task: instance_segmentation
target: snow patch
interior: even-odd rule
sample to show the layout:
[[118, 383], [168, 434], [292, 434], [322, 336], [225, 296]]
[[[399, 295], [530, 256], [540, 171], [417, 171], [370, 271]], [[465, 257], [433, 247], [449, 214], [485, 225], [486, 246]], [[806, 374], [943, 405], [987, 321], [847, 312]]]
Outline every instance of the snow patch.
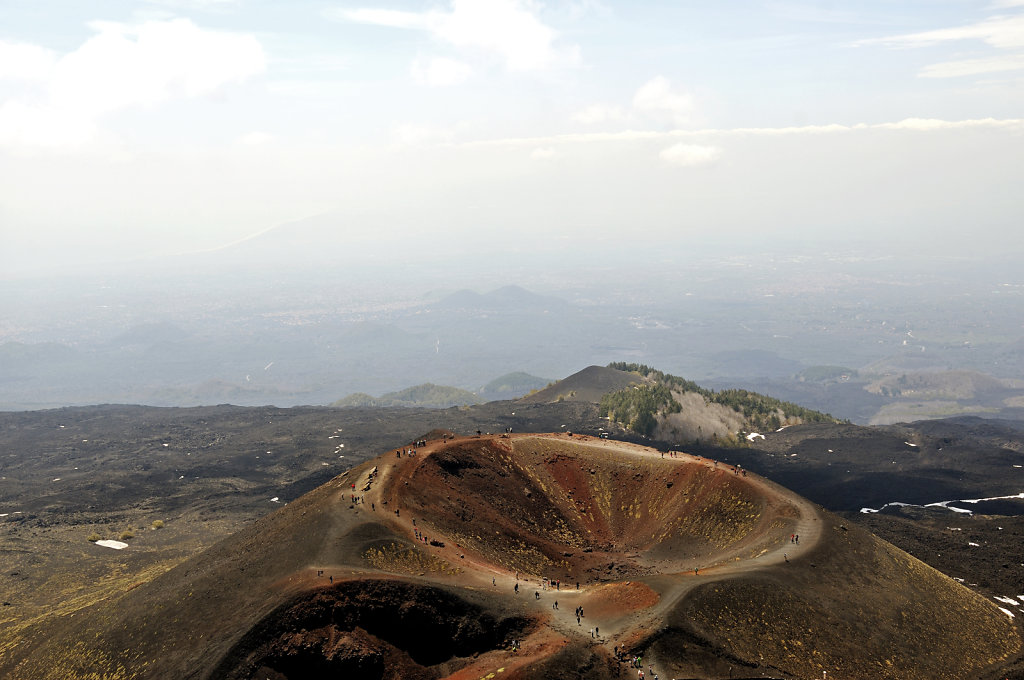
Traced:
[[994, 599], [1000, 602], [1011, 605], [1018, 606], [1021, 604], [1017, 600], [1011, 597], [1004, 597], [994, 596]]
[[758, 438], [765, 439], [765, 436], [759, 433], [753, 432], [752, 432], [745, 437], [749, 441], [753, 441]]
[[981, 546], [977, 543], [973, 542], [969, 542], [968, 545], [971, 546], [975, 547], [979, 547]]
[[908, 446], [917, 448], [918, 446], [919, 445], [906, 441], [903, 443]]
[[100, 540], [95, 542], [95, 544], [100, 546], [118, 550], [121, 550], [129, 546], [128, 544], [120, 541], [110, 540]]
[[875, 509], [864, 507], [859, 511], [863, 514], [874, 513], [878, 513], [885, 509], [889, 507], [910, 507], [914, 505], [900, 502], [891, 502], [882, 506], [881, 508]]
[[948, 504], [957, 503], [976, 504], [982, 502], [1000, 500], [1024, 499], [1024, 492], [1014, 495], [974, 499], [967, 499], [949, 500], [930, 503], [922, 505], [896, 502], [887, 503], [878, 509], [862, 508], [860, 513], [876, 513], [888, 507], [941, 507], [956, 513], [967, 514], [973, 514], [973, 511], [964, 508], [952, 507]]
[[1012, 619], [1016, 616], [1010, 611], [1002, 607], [999, 607], [999, 609]]
[[279, 497], [274, 497], [269, 500], [272, 502], [279, 502]]

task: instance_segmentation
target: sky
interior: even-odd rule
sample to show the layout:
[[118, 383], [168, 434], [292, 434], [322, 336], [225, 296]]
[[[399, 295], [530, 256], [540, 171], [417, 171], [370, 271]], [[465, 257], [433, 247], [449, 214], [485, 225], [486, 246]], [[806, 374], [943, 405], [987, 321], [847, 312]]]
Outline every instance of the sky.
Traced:
[[200, 0], [4, 0], [0, 5], [0, 276], [31, 275], [126, 260], [218, 249], [273, 228], [325, 214], [335, 221], [339, 243], [408, 238], [428, 244], [436, 234], [486, 247], [513, 241], [543, 246], [589, 239], [677, 248], [706, 238], [744, 244], [822, 243], [915, 244], [952, 252], [1022, 250], [1024, 127], [1024, 0], [868, 0], [859, 3], [779, 1], [719, 3], [579, 0], [320, 1]]

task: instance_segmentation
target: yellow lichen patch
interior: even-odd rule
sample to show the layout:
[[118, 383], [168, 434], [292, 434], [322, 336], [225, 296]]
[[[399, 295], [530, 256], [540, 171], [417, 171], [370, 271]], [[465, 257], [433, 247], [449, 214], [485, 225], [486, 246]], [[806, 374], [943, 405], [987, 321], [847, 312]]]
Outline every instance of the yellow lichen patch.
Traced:
[[461, 573], [461, 567], [453, 567], [446, 561], [436, 556], [399, 543], [391, 543], [381, 548], [370, 548], [362, 555], [373, 567], [381, 570], [395, 573], [416, 574], [424, 573], [455, 574]]

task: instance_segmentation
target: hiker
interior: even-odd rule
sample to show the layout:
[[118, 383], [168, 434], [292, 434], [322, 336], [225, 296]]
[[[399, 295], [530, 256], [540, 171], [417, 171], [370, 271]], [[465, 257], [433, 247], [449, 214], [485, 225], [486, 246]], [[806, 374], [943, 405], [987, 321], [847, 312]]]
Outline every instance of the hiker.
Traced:
[[599, 637], [599, 627], [595, 626], [595, 637]]
[[514, 587], [514, 591], [516, 595], [518, 594], [519, 590], [519, 585], [517, 582]]
[[496, 586], [496, 581], [494, 577], [492, 577], [492, 586]]
[[539, 591], [535, 591], [535, 599], [538, 600], [540, 599], [540, 593]]

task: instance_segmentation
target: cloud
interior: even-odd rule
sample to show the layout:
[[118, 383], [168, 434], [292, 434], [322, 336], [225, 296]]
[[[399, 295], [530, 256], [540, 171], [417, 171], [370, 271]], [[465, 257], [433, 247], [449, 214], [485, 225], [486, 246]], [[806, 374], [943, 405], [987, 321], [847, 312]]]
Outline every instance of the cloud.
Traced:
[[330, 18], [360, 23], [427, 32], [434, 40], [466, 53], [482, 53], [497, 59], [509, 72], [527, 72], [574, 65], [579, 62], [579, 47], [557, 45], [558, 32], [539, 20], [531, 10], [533, 5], [521, 0], [451, 0], [450, 11], [432, 10], [421, 12], [366, 8], [351, 10], [329, 10], [327, 14]]
[[184, 9], [193, 9], [217, 11], [240, 5], [240, 0], [145, 0], [147, 3]]
[[657, 76], [648, 81], [637, 89], [628, 107], [600, 103], [589, 106], [572, 115], [572, 121], [586, 125], [594, 125], [612, 122], [623, 122], [633, 125], [647, 126], [653, 124], [660, 126], [668, 125], [679, 127], [691, 122], [694, 105], [692, 96], [688, 93], [675, 89], [670, 81], [662, 76]]
[[402, 124], [395, 127], [392, 132], [394, 142], [402, 146], [418, 146], [436, 144], [446, 144], [451, 142], [454, 136], [451, 130], [416, 124]]
[[[1000, 51], [1024, 49], [1024, 14], [995, 16], [974, 24], [928, 31], [857, 41], [855, 45], [882, 45], [900, 48], [914, 48], [929, 47], [948, 42], [979, 41]], [[919, 72], [919, 77], [936, 78], [962, 77], [1024, 68], [1024, 54], [1016, 52], [1009, 54], [953, 60], [928, 65]], [[1002, 7], [1024, 6], [1024, 0], [1004, 0], [995, 6]]]
[[689, 94], [673, 90], [671, 83], [666, 77], [658, 76], [649, 81], [638, 89], [633, 98], [632, 105], [634, 110], [638, 112], [666, 118], [674, 124], [681, 125], [689, 122], [693, 109], [693, 100]]
[[715, 162], [721, 155], [721, 149], [715, 146], [680, 143], [664, 149], [659, 153], [659, 157], [668, 164], [683, 167], [692, 167], [709, 165]]
[[896, 47], [927, 47], [950, 41], [979, 40], [995, 48], [1008, 49], [1024, 47], [1024, 15], [992, 17], [984, 21], [963, 26], [857, 41], [855, 45], [881, 44]]
[[466, 81], [473, 73], [472, 67], [461, 61], [444, 57], [431, 57], [426, 59], [417, 58], [412, 64], [410, 71], [414, 79], [418, 84], [439, 87], [458, 85]]
[[689, 139], [699, 141], [720, 137], [768, 137], [833, 135], [875, 130], [893, 130], [925, 133], [954, 130], [983, 129], [1005, 130], [1024, 133], [1024, 118], [995, 119], [991, 118], [950, 121], [939, 119], [908, 118], [899, 121], [871, 124], [860, 123], [852, 125], [835, 124], [762, 128], [709, 128], [690, 130], [677, 129], [668, 131], [632, 130], [613, 132], [579, 133], [538, 137], [505, 138], [465, 142], [463, 146], [548, 147], [557, 149], [558, 145], [571, 144], [653, 142]]
[[535, 160], [544, 161], [556, 159], [561, 154], [551, 147], [539, 147], [532, 150], [530, 155], [531, 159]]
[[610, 121], [621, 121], [626, 119], [627, 114], [621, 107], [602, 104], [594, 104], [576, 113], [572, 117], [574, 121], [587, 125], [602, 123]]
[[268, 133], [260, 131], [252, 131], [241, 136], [236, 140], [238, 144], [245, 146], [258, 146], [274, 141], [274, 136]]
[[53, 51], [34, 45], [22, 43], [14, 43], [0, 40], [0, 80], [42, 81], [46, 79], [52, 71], [57, 59]]
[[1024, 54], [1011, 54], [986, 58], [957, 60], [932, 64], [923, 68], [918, 76], [932, 78], [946, 78], [968, 76], [1014, 70], [1024, 69]]
[[34, 80], [33, 87], [15, 92], [0, 102], [0, 144], [16, 144], [54, 146], [88, 142], [96, 136], [99, 120], [107, 114], [128, 109], [153, 107], [170, 100], [194, 98], [216, 92], [228, 83], [244, 80], [264, 70], [265, 58], [260, 43], [252, 36], [201, 29], [185, 18], [166, 21], [149, 21], [135, 25], [112, 22], [93, 22], [88, 25], [95, 33], [75, 50], [61, 56], [30, 46], [4, 47], [31, 57], [6, 76]]

